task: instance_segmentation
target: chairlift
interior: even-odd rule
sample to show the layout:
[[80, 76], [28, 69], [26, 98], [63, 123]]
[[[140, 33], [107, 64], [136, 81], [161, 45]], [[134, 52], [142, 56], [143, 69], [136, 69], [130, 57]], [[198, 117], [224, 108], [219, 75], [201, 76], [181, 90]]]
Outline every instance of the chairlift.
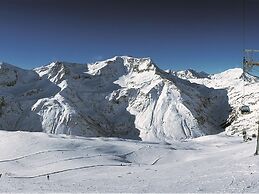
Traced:
[[259, 62], [257, 59], [256, 61], [255, 55], [258, 55], [259, 57], [259, 50], [247, 49], [244, 50], [243, 67], [243, 71], [244, 75], [247, 74], [251, 75], [252, 76], [257, 78], [259, 77], [257, 73], [256, 75], [253, 70], [256, 68], [254, 67], [259, 67]]
[[244, 105], [240, 107], [241, 114], [247, 114], [251, 112], [250, 109], [251, 108], [247, 105]]

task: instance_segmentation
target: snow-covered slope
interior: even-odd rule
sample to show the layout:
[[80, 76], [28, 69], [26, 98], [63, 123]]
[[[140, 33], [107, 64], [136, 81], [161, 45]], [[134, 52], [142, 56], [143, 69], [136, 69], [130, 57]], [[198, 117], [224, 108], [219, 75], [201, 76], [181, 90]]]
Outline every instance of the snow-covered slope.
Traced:
[[[171, 144], [152, 143], [114, 138], [83, 138], [60, 135], [58, 136], [41, 133], [15, 132], [0, 131], [1, 140], [0, 143], [0, 163], [1, 183], [0, 192], [13, 193], [63, 193], [67, 192], [72, 193], [91, 192], [98, 193], [108, 192], [113, 193], [117, 192], [124, 193], [169, 193], [192, 193], [196, 192], [207, 193], [247, 193], [258, 192], [259, 186], [258, 182], [259, 174], [258, 156], [253, 156], [256, 144], [256, 140], [242, 144], [242, 137], [229, 137], [223, 134], [202, 137], [182, 142], [175, 142]], [[49, 174], [49, 180], [46, 178]]]
[[41, 123], [41, 119], [38, 114], [37, 114], [30, 109], [36, 103], [38, 99], [51, 97], [57, 93], [61, 89], [47, 79], [41, 79], [37, 73], [33, 71], [24, 70], [5, 63], [1, 63], [0, 66], [0, 130], [17, 130], [38, 131], [42, 131]]
[[229, 108], [226, 91], [222, 89], [213, 89], [184, 80], [161, 70], [148, 58], [114, 57], [114, 58], [88, 65], [59, 62], [54, 62], [46, 66], [37, 68], [33, 71], [24, 70], [5, 64], [1, 65], [1, 78], [0, 128], [7, 130], [43, 131], [48, 133], [77, 135], [84, 136], [95, 136], [118, 137], [157, 141], [169, 141], [175, 139], [189, 138], [209, 134], [214, 134], [224, 130], [219, 126], [227, 119]]
[[[229, 103], [231, 107], [232, 111], [229, 116], [228, 122], [226, 124], [226, 130], [228, 134], [241, 134], [243, 130], [247, 131], [249, 135], [257, 134], [257, 129], [258, 127], [256, 123], [259, 117], [258, 113], [259, 111], [259, 90], [258, 92], [259, 87], [259, 83], [257, 79], [251, 77], [245, 80], [244, 80], [242, 75], [243, 71], [239, 68], [234, 68], [236, 69], [231, 69], [221, 73], [217, 74], [211, 75], [207, 78], [200, 79], [194, 78], [194, 79], [186, 77], [190, 82], [201, 84], [211, 88], [220, 89], [226, 89], [228, 92]], [[247, 114], [241, 114], [240, 108], [244, 105], [248, 105], [250, 107], [251, 113]]]
[[204, 72], [198, 72], [192, 69], [189, 69], [182, 71], [167, 70], [165, 71], [180, 78], [185, 79], [195, 79], [206, 78], [210, 78], [210, 75], [208, 73]]

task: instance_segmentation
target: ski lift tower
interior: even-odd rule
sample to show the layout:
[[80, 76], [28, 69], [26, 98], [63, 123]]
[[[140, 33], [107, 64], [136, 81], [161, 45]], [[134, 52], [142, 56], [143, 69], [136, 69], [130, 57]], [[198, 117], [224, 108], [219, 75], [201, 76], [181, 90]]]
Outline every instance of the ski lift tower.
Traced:
[[[246, 80], [246, 79], [249, 80], [247, 75], [249, 75], [249, 77], [259, 78], [259, 71], [256, 69], [259, 69], [259, 58], [256, 59], [256, 56], [259, 56], [259, 50], [249, 49], [245, 49], [246, 47], [246, 18], [247, 20], [246, 13], [247, 0], [242, 0], [243, 5], [241, 6], [243, 7], [242, 12], [242, 16], [243, 25], [242, 23], [243, 31], [243, 47], [244, 51], [243, 64], [243, 79]], [[259, 120], [255, 123], [258, 125], [257, 142], [256, 148], [255, 155], [259, 155]], [[249, 106], [245, 107], [246, 106], [242, 106], [240, 110], [244, 112], [250, 112], [250, 110]]]
[[245, 79], [247, 74], [257, 78], [259, 78], [259, 74], [258, 76], [254, 71], [255, 68], [256, 70], [256, 67], [259, 67], [259, 60], [256, 60], [255, 58], [257, 54], [258, 57], [259, 53], [259, 50], [247, 49], [244, 50], [243, 67], [243, 75]]
[[[259, 67], [259, 60], [256, 59], [256, 55], [259, 55], [259, 50], [246, 49], [244, 50], [243, 67], [243, 78], [246, 79], [248, 75], [252, 77], [258, 78], [259, 80], [259, 71], [255, 71], [253, 70], [257, 70], [255, 69]], [[259, 121], [256, 122], [256, 123], [258, 126], [257, 139], [257, 143], [256, 148], [255, 155], [259, 155]]]
[[[251, 77], [258, 78], [259, 80], [259, 71], [256, 69], [259, 69], [259, 58], [257, 62], [256, 58], [256, 54], [258, 58], [259, 54], [259, 50], [246, 49], [244, 50], [243, 65], [243, 79], [249, 81], [248, 77], [253, 78]], [[240, 110], [242, 114], [248, 114], [251, 112], [249, 106], [243, 103], [243, 101], [242, 100], [242, 105], [239, 110]], [[244, 85], [245, 87], [245, 84]]]

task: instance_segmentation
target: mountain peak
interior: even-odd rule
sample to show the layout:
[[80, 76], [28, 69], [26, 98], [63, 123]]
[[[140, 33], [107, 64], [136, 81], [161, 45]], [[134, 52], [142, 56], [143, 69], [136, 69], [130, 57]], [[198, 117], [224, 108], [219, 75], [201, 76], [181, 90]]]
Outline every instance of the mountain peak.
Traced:
[[89, 68], [89, 73], [95, 75], [95, 74], [104, 75], [122, 76], [123, 75], [135, 73], [149, 72], [152, 71], [157, 72], [155, 71], [159, 69], [150, 58], [139, 58], [128, 56], [116, 56], [114, 57], [103, 61], [99, 61], [95, 63], [88, 66]]
[[13, 69], [18, 70], [19, 69], [20, 70], [24, 70], [20, 68], [8, 63], [4, 62], [0, 62], [0, 69], [3, 68], [11, 70], [15, 70]]
[[197, 79], [206, 78], [210, 79], [210, 75], [208, 73], [201, 71], [203, 72], [198, 72], [192, 69], [186, 69], [188, 70], [177, 71], [169, 70], [165, 71], [180, 78], [185, 79]]

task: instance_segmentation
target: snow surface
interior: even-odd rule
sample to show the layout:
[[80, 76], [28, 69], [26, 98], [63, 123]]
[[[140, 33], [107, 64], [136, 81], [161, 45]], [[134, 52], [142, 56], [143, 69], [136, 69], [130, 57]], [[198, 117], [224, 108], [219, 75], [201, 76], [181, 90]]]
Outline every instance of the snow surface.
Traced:
[[[258, 192], [259, 186], [259, 169], [258, 156], [253, 156], [256, 140], [243, 143], [241, 137], [231, 137], [222, 133], [218, 135], [205, 136], [199, 138], [173, 142], [169, 144], [146, 142], [134, 140], [128, 140], [116, 138], [89, 138], [61, 135], [52, 135], [44, 133], [34, 132], [14, 132], [0, 131], [0, 174], [2, 172], [0, 192], [71, 192], [71, 193], [82, 192], [156, 192]], [[49, 174], [49, 180], [46, 178]]]
[[90, 64], [79, 64], [63, 62], [54, 62], [48, 65], [31, 70], [23, 70], [7, 64], [1, 65], [0, 94], [0, 129], [11, 131], [41, 131], [54, 134], [66, 134], [93, 137], [118, 137], [151, 141], [169, 141], [179, 139], [191, 138], [209, 134], [215, 134], [225, 130], [220, 126], [227, 120], [230, 108], [228, 102], [226, 89], [215, 89], [200, 85], [181, 79], [158, 68], [150, 58], [137, 58], [122, 56]]
[[180, 78], [185, 79], [191, 79], [195, 78], [195, 79], [199, 78], [197, 79], [202, 78], [210, 78], [210, 75], [208, 73], [204, 72], [195, 72], [197, 71], [190, 69], [186, 69], [188, 70], [181, 71], [167, 70], [165, 71]]

